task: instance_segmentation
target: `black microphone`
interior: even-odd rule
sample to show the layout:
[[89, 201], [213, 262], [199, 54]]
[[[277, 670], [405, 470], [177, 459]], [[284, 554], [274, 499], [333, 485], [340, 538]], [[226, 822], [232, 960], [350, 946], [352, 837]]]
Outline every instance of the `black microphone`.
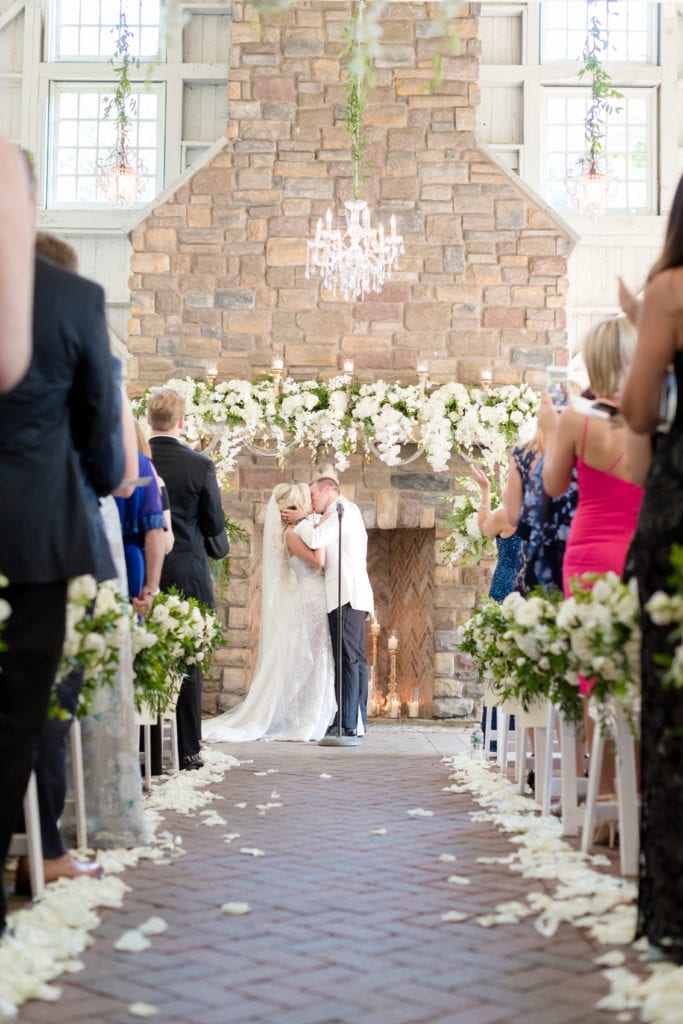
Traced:
[[344, 507], [342, 501], [337, 501], [336, 505], [338, 517], [341, 521], [344, 513]]

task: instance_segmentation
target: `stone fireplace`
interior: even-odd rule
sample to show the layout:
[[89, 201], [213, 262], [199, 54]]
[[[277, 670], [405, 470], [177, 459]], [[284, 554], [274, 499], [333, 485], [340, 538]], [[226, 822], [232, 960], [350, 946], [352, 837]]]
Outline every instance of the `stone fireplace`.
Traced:
[[[417, 363], [426, 360], [431, 380], [477, 383], [483, 370], [491, 370], [494, 384], [543, 383], [545, 367], [565, 354], [566, 259], [575, 238], [565, 224], [475, 140], [479, 84], [478, 3], [464, 3], [451, 24], [461, 43], [455, 56], [432, 29], [436, 4], [389, 3], [383, 13], [384, 44], [365, 120], [371, 167], [363, 192], [377, 221], [394, 214], [407, 249], [399, 271], [379, 295], [346, 303], [305, 278], [306, 242], [329, 205], [338, 211], [351, 193], [350, 141], [344, 125], [343, 32], [353, 10], [347, 0], [299, 0], [285, 11], [257, 16], [247, 4], [233, 3], [228, 88], [230, 103], [227, 135], [146, 211], [132, 231], [129, 386], [134, 394], [175, 377], [201, 377], [214, 365], [220, 379], [258, 377], [278, 355], [294, 379], [334, 375], [349, 357], [361, 378], [414, 382]], [[454, 651], [455, 628], [487, 585], [483, 570], [446, 570], [437, 551], [445, 532], [443, 497], [456, 489], [457, 458], [447, 473], [434, 474], [423, 460], [394, 470], [357, 455], [343, 479], [343, 490], [361, 507], [370, 536], [371, 569], [383, 626], [400, 630], [400, 687], [419, 677], [434, 715], [469, 716], [477, 696]], [[251, 553], [236, 546], [226, 600], [227, 648], [216, 656], [216, 687], [207, 689], [207, 711], [236, 703], [247, 687], [258, 634], [259, 531], [268, 493], [282, 479], [308, 480], [312, 466], [307, 453], [296, 453], [282, 467], [243, 451], [225, 497], [226, 512], [252, 536]], [[431, 57], [442, 53], [440, 79], [435, 81]]]

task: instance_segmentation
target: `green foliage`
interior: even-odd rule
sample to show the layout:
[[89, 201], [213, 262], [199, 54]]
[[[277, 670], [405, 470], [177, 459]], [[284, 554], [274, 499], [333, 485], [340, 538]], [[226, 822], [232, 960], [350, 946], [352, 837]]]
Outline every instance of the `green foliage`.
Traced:
[[[230, 553], [224, 559], [211, 561], [210, 566], [211, 579], [219, 598], [224, 599], [231, 579], [231, 572]], [[231, 551], [236, 543], [245, 543], [247, 550], [250, 550], [251, 539], [246, 529], [234, 522], [225, 515], [225, 528], [230, 543]]]
[[[582, 162], [594, 166], [597, 155], [602, 151], [605, 134], [605, 116], [622, 108], [612, 106], [611, 100], [622, 98], [623, 94], [614, 89], [611, 77], [602, 65], [602, 58], [607, 48], [608, 42], [607, 31], [596, 16], [592, 14], [582, 54], [583, 66], [577, 74], [580, 79], [589, 78], [591, 87], [591, 99], [584, 122], [585, 139], [587, 147], [587, 155]], [[597, 0], [588, 0], [589, 5]]]
[[133, 34], [128, 27], [125, 12], [121, 9], [119, 21], [114, 30], [118, 33], [114, 53], [109, 63], [113, 70], [116, 77], [116, 86], [113, 96], [107, 99], [104, 108], [104, 115], [107, 119], [114, 109], [115, 119], [119, 129], [119, 137], [124, 139], [130, 125], [130, 115], [135, 112], [136, 106], [135, 101], [131, 98], [132, 86], [130, 75], [132, 69], [138, 69], [140, 65], [139, 59], [130, 54], [130, 40]]

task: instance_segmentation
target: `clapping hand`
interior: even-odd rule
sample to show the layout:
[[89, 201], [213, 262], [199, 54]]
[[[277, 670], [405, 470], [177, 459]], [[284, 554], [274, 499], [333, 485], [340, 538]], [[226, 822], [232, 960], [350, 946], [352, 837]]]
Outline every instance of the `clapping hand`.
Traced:
[[484, 471], [473, 464], [470, 464], [471, 475], [478, 484], [482, 491], [488, 491], [490, 487], [489, 479]]

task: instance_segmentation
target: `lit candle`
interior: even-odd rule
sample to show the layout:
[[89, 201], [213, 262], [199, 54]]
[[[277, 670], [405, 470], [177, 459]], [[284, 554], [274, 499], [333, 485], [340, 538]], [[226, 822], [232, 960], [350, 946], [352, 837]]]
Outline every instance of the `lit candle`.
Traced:
[[345, 359], [343, 362], [343, 372], [346, 374], [352, 374], [354, 371], [354, 363], [352, 359]]
[[328, 208], [326, 214], [326, 225], [328, 232], [331, 228], [332, 218], [332, 213], [331, 208]]
[[411, 700], [409, 703], [409, 717], [414, 718], [419, 718], [419, 701]]
[[428, 368], [426, 362], [419, 362], [417, 365], [417, 373], [422, 375], [422, 374], [426, 375], [428, 372]]
[[384, 224], [380, 223], [378, 228], [378, 232], [379, 242], [381, 246], [384, 242], [384, 230], [383, 225]]
[[320, 217], [317, 222], [316, 231], [316, 236], [315, 234], [316, 241], [320, 241], [322, 230], [322, 220]]
[[396, 219], [395, 214], [392, 214], [390, 218], [390, 224], [391, 236], [395, 238], [396, 232]]
[[483, 370], [480, 375], [480, 380], [483, 385], [488, 385], [492, 383], [493, 376], [491, 370]]
[[284, 370], [284, 362], [283, 358], [279, 357], [273, 357], [272, 364], [272, 369], [279, 372]]
[[396, 630], [392, 630], [388, 638], [387, 645], [389, 651], [398, 651], [398, 635]]
[[379, 635], [381, 631], [381, 626], [376, 616], [373, 616], [370, 622], [370, 631], [372, 635]]
[[400, 702], [398, 698], [394, 696], [391, 701], [388, 717], [393, 718], [398, 718], [400, 715]]
[[211, 366], [207, 368], [206, 373], [207, 377], [216, 377], [218, 372], [216, 366]]

